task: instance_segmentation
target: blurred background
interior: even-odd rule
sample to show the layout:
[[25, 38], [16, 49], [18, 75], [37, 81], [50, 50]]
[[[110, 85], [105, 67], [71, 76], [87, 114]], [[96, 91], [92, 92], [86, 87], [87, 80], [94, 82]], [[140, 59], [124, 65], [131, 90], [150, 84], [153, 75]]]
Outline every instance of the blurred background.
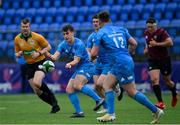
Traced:
[[[180, 25], [180, 0], [1, 0], [0, 3], [0, 74], [2, 74], [0, 77], [0, 93], [17, 93], [21, 92], [22, 86], [22, 78], [20, 72], [20, 68], [14, 55], [14, 45], [13, 40], [16, 35], [20, 32], [20, 22], [22, 18], [28, 17], [31, 21], [31, 30], [41, 34], [49, 41], [52, 47], [51, 53], [54, 53], [56, 49], [58, 44], [63, 40], [62, 36], [60, 32], [62, 26], [68, 23], [72, 24], [76, 30], [76, 36], [86, 42], [88, 37], [93, 30], [92, 23], [92, 16], [97, 13], [101, 11], [109, 11], [112, 21], [115, 25], [122, 26], [126, 27], [129, 31], [132, 36], [138, 41], [138, 45], [134, 59], [136, 63], [136, 82], [140, 84], [138, 84], [139, 90], [146, 91], [151, 91], [151, 87], [149, 83], [149, 78], [147, 73], [147, 69], [146, 58], [143, 54], [143, 51], [145, 43], [144, 34], [145, 24], [146, 20], [150, 17], [154, 17], [158, 22], [158, 26], [166, 29], [172, 38], [174, 43], [174, 46], [170, 48], [170, 51], [173, 62], [173, 67], [172, 78], [177, 84], [178, 91], [180, 88], [180, 78], [177, 76], [180, 72]], [[64, 88], [66, 87], [67, 81], [73, 71], [66, 71], [64, 68], [64, 63], [56, 62], [56, 70], [52, 73], [48, 74], [48, 77], [45, 79], [49, 84], [54, 91], [60, 92], [64, 92]]]

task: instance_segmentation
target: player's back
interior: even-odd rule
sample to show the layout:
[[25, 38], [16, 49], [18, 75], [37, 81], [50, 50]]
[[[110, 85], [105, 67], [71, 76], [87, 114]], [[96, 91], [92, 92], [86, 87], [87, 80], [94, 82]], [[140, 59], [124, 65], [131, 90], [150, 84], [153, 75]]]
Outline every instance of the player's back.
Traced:
[[128, 40], [131, 36], [128, 32], [128, 30], [122, 27], [112, 26], [114, 25], [108, 24], [103, 27], [103, 28], [99, 30], [97, 38], [98, 37], [102, 38], [100, 40], [100, 42], [102, 47], [104, 48], [105, 52], [111, 60], [116, 60], [120, 58], [127, 58], [125, 57], [129, 58], [129, 56], [130, 56], [128, 51], [127, 44]]

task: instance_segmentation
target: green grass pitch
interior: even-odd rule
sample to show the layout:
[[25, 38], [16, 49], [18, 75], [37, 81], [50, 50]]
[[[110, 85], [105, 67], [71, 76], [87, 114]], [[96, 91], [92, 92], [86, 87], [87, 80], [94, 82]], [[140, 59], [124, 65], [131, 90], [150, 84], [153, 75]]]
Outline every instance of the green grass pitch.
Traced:
[[[95, 103], [91, 98], [85, 95], [79, 94], [78, 93], [82, 108], [85, 114], [85, 118], [75, 118], [73, 119], [68, 117], [74, 112], [74, 110], [66, 94], [55, 94], [58, 99], [61, 109], [61, 111], [56, 114], [49, 114], [50, 110], [50, 106], [45, 103], [44, 103], [34, 94], [15, 95], [17, 94], [14, 95], [0, 95], [0, 124], [103, 124], [96, 121], [96, 117], [101, 116], [101, 115], [96, 114], [93, 110]], [[125, 94], [122, 101], [115, 101], [116, 120], [115, 121], [106, 123], [107, 124], [148, 124], [152, 119], [152, 117], [151, 112], [144, 107], [133, 100]], [[160, 120], [159, 123], [162, 124], [180, 124], [180, 101], [175, 108], [172, 108], [170, 104], [171, 100], [171, 95], [166, 93], [167, 94], [163, 94], [163, 97], [165, 101], [166, 105], [166, 109], [164, 110], [165, 114]], [[147, 94], [147, 95], [155, 104], [156, 100], [154, 94]]]

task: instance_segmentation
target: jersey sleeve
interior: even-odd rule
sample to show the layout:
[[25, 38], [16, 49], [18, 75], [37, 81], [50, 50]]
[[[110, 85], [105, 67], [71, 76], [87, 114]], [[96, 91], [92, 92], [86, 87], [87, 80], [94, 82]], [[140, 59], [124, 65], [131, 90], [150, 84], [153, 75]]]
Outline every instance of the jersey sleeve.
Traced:
[[14, 42], [14, 48], [16, 54], [18, 52], [21, 51], [18, 43], [18, 39], [19, 38], [15, 37]]
[[164, 40], [168, 38], [169, 37], [170, 37], [166, 30], [163, 29], [162, 32], [162, 39]]
[[88, 38], [86, 46], [86, 48], [92, 48], [93, 45], [92, 40], [92, 36], [91, 34]]
[[126, 37], [127, 40], [132, 37], [129, 33], [127, 29], [125, 29], [125, 33]]
[[81, 58], [82, 58], [86, 50], [85, 47], [86, 46], [82, 43], [78, 44], [77, 43], [75, 50], [75, 54], [73, 55]]
[[92, 46], [100, 46], [100, 43], [103, 36], [103, 33], [100, 31], [98, 31], [95, 37], [94, 45]]
[[61, 53], [62, 53], [63, 49], [65, 45], [64, 46], [64, 41], [62, 42], [58, 45], [57, 51]]

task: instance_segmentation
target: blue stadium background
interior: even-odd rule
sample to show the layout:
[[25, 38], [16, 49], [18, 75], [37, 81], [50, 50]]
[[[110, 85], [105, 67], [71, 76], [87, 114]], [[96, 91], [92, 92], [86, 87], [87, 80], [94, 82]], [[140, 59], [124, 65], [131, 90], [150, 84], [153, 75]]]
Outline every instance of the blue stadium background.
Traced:
[[178, 0], [25, 0], [2, 0], [0, 8], [0, 58], [1, 62], [10, 62], [14, 61], [14, 49], [13, 40], [14, 36], [18, 34], [20, 30], [20, 22], [22, 18], [27, 17], [31, 18], [31, 29], [45, 36], [51, 44], [53, 48], [50, 52], [54, 52], [56, 48], [58, 43], [62, 40], [62, 36], [60, 32], [61, 27], [66, 23], [71, 23], [75, 27], [76, 31], [76, 36], [86, 41], [89, 34], [93, 31], [91, 22], [92, 16], [96, 13], [100, 11], [105, 10], [110, 12], [113, 23], [120, 26], [124, 26], [128, 28], [133, 37], [135, 37], [139, 44], [137, 50], [136, 49], [138, 59], [142, 59], [143, 55], [143, 51], [145, 40], [143, 36], [143, 32], [145, 27], [145, 22], [150, 16], [155, 17], [158, 21], [158, 25], [166, 29], [172, 37], [174, 42], [174, 46], [169, 50], [173, 53], [172, 57], [173, 56], [175, 60], [179, 59], [180, 51], [180, 1]]
[[[174, 42], [174, 46], [170, 48], [172, 59], [174, 60], [173, 63], [172, 79], [176, 84], [178, 91], [180, 91], [180, 79], [179, 75], [180, 71], [180, 0], [0, 0], [0, 75], [0, 93], [17, 93], [21, 92], [22, 86], [21, 76], [20, 72], [20, 68], [18, 64], [15, 64], [14, 48], [14, 44], [13, 40], [16, 35], [20, 32], [20, 20], [26, 17], [30, 18], [31, 22], [31, 30], [32, 30], [41, 34], [49, 41], [52, 47], [51, 53], [55, 52], [57, 45], [63, 40], [61, 33], [60, 33], [62, 26], [68, 23], [72, 24], [76, 30], [76, 36], [83, 40], [85, 42], [92, 31], [93, 31], [91, 22], [92, 20], [92, 15], [93, 15], [101, 11], [109, 11], [113, 23], [119, 26], [123, 26], [129, 29], [132, 36], [138, 41], [138, 45], [134, 59], [136, 63], [135, 70], [136, 77], [137, 89], [145, 92], [151, 91], [151, 87], [150, 80], [148, 76], [146, 59], [143, 53], [145, 42], [143, 34], [145, 28], [145, 24], [146, 20], [150, 17], [156, 17], [159, 26], [165, 28], [171, 36]], [[54, 71], [46, 76], [45, 80], [49, 87], [55, 92], [65, 92], [66, 85], [68, 80], [73, 72], [73, 70], [67, 71], [64, 67], [64, 63], [57, 62], [55, 71]], [[162, 83], [162, 85], [163, 91], [168, 89]], [[28, 84], [26, 88], [29, 88]]]

